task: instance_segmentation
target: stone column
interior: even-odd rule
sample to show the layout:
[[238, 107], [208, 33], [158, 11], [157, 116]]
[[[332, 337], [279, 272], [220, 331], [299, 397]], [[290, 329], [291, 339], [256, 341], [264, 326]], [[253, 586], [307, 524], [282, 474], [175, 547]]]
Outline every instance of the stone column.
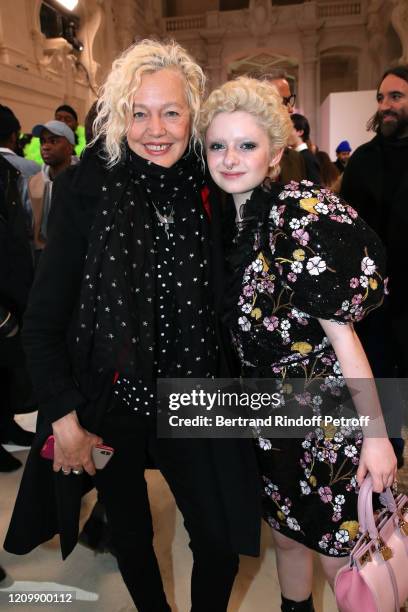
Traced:
[[402, 55], [398, 60], [400, 64], [404, 64], [408, 63], [408, 5], [406, 0], [392, 0], [392, 4], [393, 6], [391, 14], [391, 22], [394, 29], [399, 36], [402, 48]]
[[320, 100], [318, 99], [319, 67], [318, 47], [319, 37], [316, 28], [303, 29], [301, 42], [303, 55], [300, 66], [299, 91], [300, 104], [303, 108], [304, 114], [308, 119], [310, 124], [312, 141], [316, 142], [318, 135], [318, 115], [320, 107]]
[[120, 53], [129, 47], [134, 41], [138, 34], [140, 34], [140, 29], [137, 18], [136, 11], [136, 6], [133, 0], [125, 0], [117, 1], [112, 3], [112, 6], [115, 23], [115, 32], [117, 40], [117, 45], [119, 53]]
[[368, 51], [370, 59], [370, 68], [369, 72], [370, 86], [375, 88], [379, 78], [384, 70], [385, 64], [386, 31], [389, 24], [389, 19], [387, 13], [387, 4], [386, 0], [369, 0], [367, 8], [367, 27]]
[[201, 36], [205, 43], [207, 60], [203, 67], [208, 78], [207, 89], [209, 93], [214, 88], [221, 84], [222, 80], [222, 65], [223, 39], [225, 35], [225, 30], [219, 27], [219, 16], [218, 11], [209, 11], [206, 15], [206, 28], [201, 32]]

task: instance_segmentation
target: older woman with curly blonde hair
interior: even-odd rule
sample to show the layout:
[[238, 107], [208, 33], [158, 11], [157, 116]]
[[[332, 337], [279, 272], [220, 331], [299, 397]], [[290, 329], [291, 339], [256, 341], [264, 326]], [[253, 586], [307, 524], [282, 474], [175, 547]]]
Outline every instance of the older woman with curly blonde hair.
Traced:
[[[244, 77], [229, 82], [212, 92], [203, 106], [200, 127], [205, 145], [208, 167], [214, 181], [233, 198], [232, 238], [227, 259], [229, 284], [226, 290], [224, 320], [231, 332], [244, 377], [278, 379], [272, 389], [281, 389], [283, 414], [298, 417], [313, 416], [316, 427], [297, 431], [282, 427], [273, 440], [262, 430], [256, 440], [256, 449], [263, 482], [263, 516], [272, 528], [284, 612], [314, 610], [311, 594], [313, 565], [312, 550], [318, 551], [325, 572], [331, 585], [337, 571], [346, 561], [358, 532], [357, 511], [357, 489], [368, 471], [372, 475], [374, 491], [379, 492], [393, 483], [396, 471], [396, 459], [387, 436], [369, 364], [351, 324], [382, 303], [384, 291], [384, 259], [379, 239], [350, 206], [329, 191], [306, 181], [281, 185], [265, 177], [277, 175], [279, 161], [291, 130], [290, 118], [273, 85]], [[355, 392], [355, 407], [360, 414], [371, 416], [376, 427], [376, 437], [368, 437], [357, 427], [346, 427], [339, 417], [336, 426], [323, 427], [327, 407], [334, 411], [334, 419], [343, 415], [348, 396], [345, 377], [351, 378]]]
[[[169, 609], [152, 543], [153, 531], [144, 472], [151, 460], [161, 470], [175, 497], [189, 532], [194, 561], [191, 592], [193, 612], [225, 612], [238, 564], [238, 553], [257, 555], [259, 547], [260, 511], [255, 463], [249, 442], [158, 438], [156, 434], [156, 378], [211, 378], [219, 374], [218, 363], [225, 363], [216, 334], [215, 305], [222, 280], [210, 223], [202, 159], [197, 153], [197, 124], [205, 80], [202, 70], [178, 44], [146, 40], [132, 46], [115, 62], [98, 99], [93, 141], [78, 166], [71, 169], [55, 184], [50, 239], [40, 267], [25, 321], [25, 345], [43, 420], [27, 465], [5, 546], [10, 552], [26, 552], [58, 531], [64, 557], [72, 550], [77, 535], [78, 501], [80, 494], [94, 483], [106, 508], [115, 554], [124, 580], [139, 612], [161, 612]], [[54, 487], [51, 466], [38, 455], [51, 430], [54, 436]], [[94, 448], [102, 442], [114, 451], [105, 468], [96, 470]]]

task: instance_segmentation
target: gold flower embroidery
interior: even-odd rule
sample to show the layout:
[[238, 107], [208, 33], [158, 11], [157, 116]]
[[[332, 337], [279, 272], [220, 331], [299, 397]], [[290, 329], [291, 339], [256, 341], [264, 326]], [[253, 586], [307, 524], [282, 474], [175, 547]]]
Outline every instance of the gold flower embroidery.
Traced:
[[316, 198], [304, 198], [306, 199], [302, 199], [299, 201], [300, 207], [310, 213], [316, 213], [315, 209], [315, 205], [320, 201]]
[[305, 253], [306, 252], [302, 249], [296, 249], [292, 254], [294, 259], [298, 261], [304, 261], [306, 256]]
[[333, 424], [329, 424], [325, 426], [324, 427], [324, 435], [326, 440], [332, 440], [337, 430], [337, 429]]
[[269, 266], [262, 252], [261, 251], [257, 257], [262, 263], [263, 267], [262, 271], [265, 272], [266, 272], [269, 270]]
[[292, 344], [291, 349], [293, 351], [298, 352], [302, 355], [306, 355], [311, 352], [312, 348], [313, 348], [312, 345], [306, 342], [296, 342]]
[[257, 320], [261, 318], [262, 317], [262, 313], [261, 309], [257, 308], [254, 308], [251, 312], [251, 316]]
[[353, 540], [357, 535], [359, 531], [359, 523], [356, 521], [345, 521], [340, 525], [340, 529], [344, 529], [348, 531], [351, 540]]

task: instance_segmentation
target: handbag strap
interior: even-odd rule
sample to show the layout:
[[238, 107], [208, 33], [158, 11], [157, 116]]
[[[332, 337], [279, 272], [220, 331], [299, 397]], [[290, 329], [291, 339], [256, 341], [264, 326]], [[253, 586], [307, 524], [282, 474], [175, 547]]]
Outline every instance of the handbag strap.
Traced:
[[394, 597], [394, 608], [395, 612], [399, 612], [400, 608], [399, 602], [400, 598], [399, 595], [398, 584], [393, 570], [390, 564], [386, 563], [386, 567], [388, 572], [392, 588]]
[[[360, 527], [360, 531], [364, 534], [367, 530], [371, 540], [377, 540], [379, 536], [374, 517], [372, 500], [373, 490], [372, 477], [368, 474], [361, 485], [358, 498], [358, 515]], [[398, 584], [392, 567], [389, 563], [385, 563], [394, 596], [394, 608], [395, 612], [399, 612], [399, 597]], [[397, 505], [390, 488], [387, 488], [381, 495], [389, 511], [393, 513], [397, 511]]]
[[[368, 474], [361, 485], [358, 498], [358, 516], [361, 533], [368, 531], [370, 538], [374, 540], [378, 538], [378, 531], [375, 523], [372, 500], [373, 490], [372, 477]], [[396, 503], [390, 488], [387, 488], [383, 494], [383, 499], [385, 500], [387, 507], [390, 512], [396, 512]]]

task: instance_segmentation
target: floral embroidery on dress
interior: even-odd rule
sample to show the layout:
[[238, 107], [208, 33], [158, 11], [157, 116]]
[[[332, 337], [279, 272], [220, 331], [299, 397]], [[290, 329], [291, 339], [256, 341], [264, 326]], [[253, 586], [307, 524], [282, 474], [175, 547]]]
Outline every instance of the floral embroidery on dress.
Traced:
[[[317, 318], [330, 319], [342, 324], [359, 320], [381, 304], [385, 290], [383, 250], [378, 238], [350, 206], [328, 190], [318, 188], [308, 180], [279, 187], [265, 185], [255, 190], [243, 209], [243, 220], [233, 244], [233, 269], [231, 279], [236, 292], [229, 305], [225, 319], [231, 330], [234, 345], [242, 365], [242, 376], [273, 378], [280, 392], [286, 409], [293, 405], [319, 416], [326, 401], [334, 400], [335, 410], [341, 410], [348, 393], [337, 358]], [[347, 556], [358, 531], [356, 502], [357, 483], [355, 478], [363, 437], [359, 428], [328, 427], [311, 429], [303, 438], [269, 440], [259, 431], [255, 440], [263, 484], [264, 519], [274, 528], [321, 553], [333, 556]], [[293, 389], [291, 378], [300, 381], [300, 388]]]
[[264, 483], [264, 493], [274, 504], [276, 508], [276, 519], [269, 515], [267, 520], [271, 526], [278, 530], [279, 530], [281, 525], [284, 525], [292, 531], [301, 531], [301, 528], [296, 518], [290, 515], [292, 505], [292, 501], [287, 497], [282, 501], [282, 497], [277, 486], [271, 482], [266, 476], [263, 477]]

